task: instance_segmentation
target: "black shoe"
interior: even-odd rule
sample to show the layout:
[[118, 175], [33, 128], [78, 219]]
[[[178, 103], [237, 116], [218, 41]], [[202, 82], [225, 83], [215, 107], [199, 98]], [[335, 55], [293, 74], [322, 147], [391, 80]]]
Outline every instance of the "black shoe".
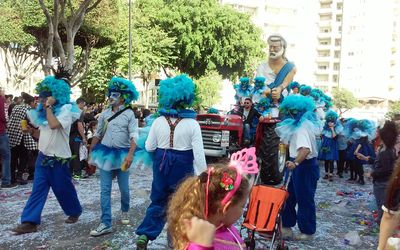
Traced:
[[10, 184], [1, 184], [1, 188], [8, 189], [15, 188], [19, 185], [16, 183], [12, 183]]
[[361, 179], [357, 182], [361, 185], [365, 185], [364, 179]]
[[339, 178], [343, 178], [343, 174], [338, 174]]
[[324, 179], [328, 179], [329, 177], [327, 173], [323, 178]]

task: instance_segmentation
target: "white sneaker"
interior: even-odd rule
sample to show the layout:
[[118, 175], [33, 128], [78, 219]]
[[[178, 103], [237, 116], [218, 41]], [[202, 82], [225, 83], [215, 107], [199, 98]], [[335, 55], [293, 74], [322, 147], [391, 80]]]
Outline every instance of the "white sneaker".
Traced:
[[289, 240], [293, 239], [293, 233], [292, 228], [288, 227], [289, 228], [283, 227], [282, 228], [282, 238], [286, 240]]
[[90, 235], [95, 237], [98, 236], [99, 236], [113, 232], [112, 231], [112, 227], [107, 227], [105, 224], [101, 223], [100, 224], [96, 229], [95, 229], [90, 232]]
[[129, 215], [128, 212], [122, 212], [121, 215], [121, 223], [125, 225], [129, 224], [130, 223], [129, 219]]
[[295, 239], [301, 241], [306, 241], [311, 240], [313, 239], [313, 235], [306, 234], [302, 233], [298, 233], [300, 234], [295, 235]]

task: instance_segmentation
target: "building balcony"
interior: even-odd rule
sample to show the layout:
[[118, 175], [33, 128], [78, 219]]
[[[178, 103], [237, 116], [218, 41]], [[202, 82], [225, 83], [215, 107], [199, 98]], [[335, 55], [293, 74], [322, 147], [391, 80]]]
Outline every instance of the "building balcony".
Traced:
[[318, 33], [317, 37], [320, 39], [324, 39], [331, 38], [332, 34], [331, 32], [322, 32]]
[[318, 63], [326, 62], [330, 62], [331, 58], [330, 56], [317, 56], [316, 61]]
[[331, 27], [332, 25], [332, 21], [330, 20], [319, 20], [318, 23], [318, 25], [320, 28], [325, 27]]
[[332, 47], [332, 45], [317, 45], [317, 50], [320, 51], [330, 51]]
[[332, 70], [326, 69], [317, 69], [315, 72], [316, 75], [329, 75], [331, 71]]
[[320, 8], [318, 12], [318, 14], [322, 15], [327, 14], [329, 14], [333, 12], [333, 9], [330, 7], [322, 7], [324, 8]]

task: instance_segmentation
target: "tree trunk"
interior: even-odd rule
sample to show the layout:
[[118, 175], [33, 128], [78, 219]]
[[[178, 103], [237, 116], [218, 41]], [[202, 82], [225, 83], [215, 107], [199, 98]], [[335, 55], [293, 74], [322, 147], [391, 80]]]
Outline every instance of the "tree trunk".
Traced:
[[149, 103], [149, 95], [148, 91], [149, 83], [148, 78], [147, 80], [144, 76], [143, 80], [144, 88], [145, 88], [144, 95], [145, 100], [144, 105], [145, 103], [145, 109], [148, 109]]

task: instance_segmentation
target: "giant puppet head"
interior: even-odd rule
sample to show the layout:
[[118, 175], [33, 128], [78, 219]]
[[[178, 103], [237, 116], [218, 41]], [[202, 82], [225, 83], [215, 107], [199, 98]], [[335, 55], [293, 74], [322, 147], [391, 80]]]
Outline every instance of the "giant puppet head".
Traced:
[[287, 45], [286, 41], [281, 35], [277, 34], [269, 36], [267, 41], [269, 46], [269, 58], [273, 59], [277, 59], [280, 57], [285, 55], [285, 53]]

